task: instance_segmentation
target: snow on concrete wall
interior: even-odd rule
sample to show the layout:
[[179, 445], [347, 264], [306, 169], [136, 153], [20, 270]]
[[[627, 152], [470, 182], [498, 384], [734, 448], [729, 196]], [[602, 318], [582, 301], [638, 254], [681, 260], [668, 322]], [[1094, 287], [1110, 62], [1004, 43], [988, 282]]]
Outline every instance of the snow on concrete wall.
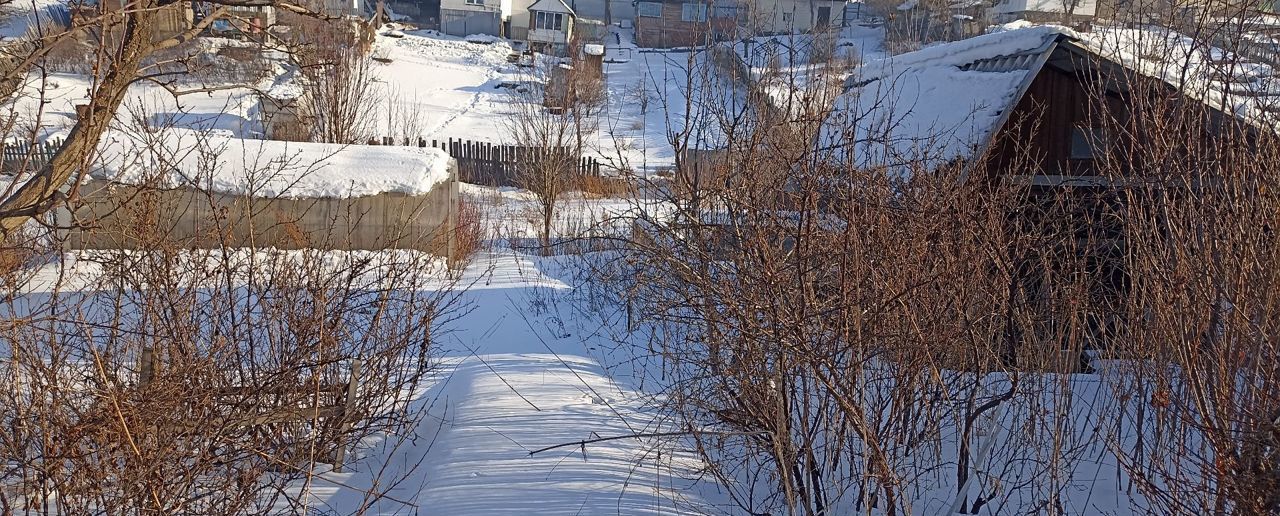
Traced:
[[69, 232], [66, 241], [69, 249], [126, 249], [153, 248], [159, 241], [185, 248], [250, 247], [258, 248], [352, 250], [413, 249], [451, 258], [458, 258], [454, 240], [460, 189], [456, 180], [441, 181], [428, 191], [411, 195], [393, 192], [345, 198], [271, 198], [224, 194], [188, 187], [165, 189], [141, 187], [94, 179], [83, 183], [75, 217], [79, 227]]
[[191, 131], [168, 130], [160, 134], [129, 135], [111, 132], [103, 138], [91, 175], [96, 178], [127, 184], [159, 183], [169, 187], [188, 186], [225, 194], [278, 198], [347, 198], [390, 193], [413, 195], [425, 194], [450, 178], [451, 158], [440, 149], [389, 146], [341, 145], [228, 138]]
[[99, 150], [102, 154], [80, 192], [82, 201], [75, 214], [81, 228], [70, 232], [67, 244], [74, 249], [130, 249], [152, 245], [156, 237], [183, 247], [272, 247], [284, 249], [315, 248], [339, 250], [405, 248], [453, 257], [452, 240], [458, 202], [456, 162], [442, 150], [416, 147], [346, 146], [306, 143], [244, 140], [179, 133], [153, 136], [155, 140], [121, 139], [119, 134], [109, 135]]

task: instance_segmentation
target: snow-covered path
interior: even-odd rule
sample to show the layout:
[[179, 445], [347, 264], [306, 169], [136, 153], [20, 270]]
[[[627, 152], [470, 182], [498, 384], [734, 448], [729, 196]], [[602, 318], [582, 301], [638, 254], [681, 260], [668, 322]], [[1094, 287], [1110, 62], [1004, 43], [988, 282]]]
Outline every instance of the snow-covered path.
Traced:
[[[388, 495], [370, 507], [375, 514], [661, 514], [715, 512], [710, 502], [690, 480], [697, 468], [696, 458], [667, 441], [628, 438], [580, 446], [571, 444], [595, 438], [661, 431], [664, 427], [649, 408], [647, 395], [618, 382], [602, 367], [594, 337], [581, 335], [576, 321], [558, 311], [552, 298], [569, 287], [540, 269], [540, 260], [517, 254], [496, 252], [479, 257], [465, 275], [475, 281], [464, 295], [472, 310], [454, 324], [439, 346], [445, 351], [436, 379], [418, 394], [418, 404], [426, 408], [423, 419], [408, 439], [375, 440], [365, 443], [360, 462], [346, 472], [322, 474], [309, 490], [309, 505], [323, 512], [349, 513], [362, 507], [365, 491], [375, 490]], [[572, 445], [530, 455], [531, 451], [567, 443]]]

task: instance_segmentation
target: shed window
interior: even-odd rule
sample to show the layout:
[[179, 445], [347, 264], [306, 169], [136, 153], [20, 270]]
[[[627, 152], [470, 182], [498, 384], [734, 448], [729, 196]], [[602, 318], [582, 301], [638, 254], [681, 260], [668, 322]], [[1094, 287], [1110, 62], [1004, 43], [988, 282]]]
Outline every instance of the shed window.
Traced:
[[1107, 135], [1103, 128], [1093, 127], [1074, 127], [1071, 134], [1070, 159], [1092, 159], [1106, 152], [1108, 145]]
[[706, 22], [707, 7], [705, 4], [695, 3], [684, 3], [682, 6], [682, 13], [681, 20], [687, 22]]
[[538, 11], [535, 17], [535, 29], [550, 30], [554, 30], [559, 31], [563, 30], [563, 19], [564, 15], [561, 13], [554, 13]]
[[661, 17], [662, 13], [662, 4], [657, 2], [639, 2], [637, 6], [637, 15], [643, 17]]

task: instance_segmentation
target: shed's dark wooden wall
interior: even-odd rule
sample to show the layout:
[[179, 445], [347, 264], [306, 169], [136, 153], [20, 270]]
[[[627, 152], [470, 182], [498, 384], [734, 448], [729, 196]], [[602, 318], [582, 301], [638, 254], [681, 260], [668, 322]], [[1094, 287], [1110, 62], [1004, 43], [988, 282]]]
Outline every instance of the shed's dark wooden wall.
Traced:
[[[1071, 159], [1072, 130], [1076, 127], [1106, 127], [1128, 118], [1127, 104], [1122, 97], [1114, 93], [1100, 93], [1101, 89], [1091, 85], [1089, 79], [1079, 74], [1045, 66], [1030, 85], [1026, 94], [1016, 106], [1007, 124], [996, 137], [988, 172], [995, 176], [1007, 174], [1020, 175], [1052, 175], [1087, 176], [1093, 173], [1092, 160]], [[1120, 144], [1113, 138], [1112, 145]], [[1112, 128], [1111, 134], [1119, 133]]]

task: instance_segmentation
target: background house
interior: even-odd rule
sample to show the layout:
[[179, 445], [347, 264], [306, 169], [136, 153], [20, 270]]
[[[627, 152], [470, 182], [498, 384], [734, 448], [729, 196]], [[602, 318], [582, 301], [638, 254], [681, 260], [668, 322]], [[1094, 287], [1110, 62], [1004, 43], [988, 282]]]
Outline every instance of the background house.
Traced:
[[924, 44], [942, 41], [956, 41], [980, 35], [991, 22], [987, 0], [907, 0], [888, 10], [885, 17], [886, 39], [890, 45], [901, 45], [906, 48], [918, 48], [919, 44]]
[[841, 27], [843, 23], [845, 2], [841, 0], [755, 0], [749, 4], [749, 16], [745, 19], [749, 31], [754, 34], [786, 34], [819, 32]]
[[698, 45], [746, 36], [822, 32], [843, 26], [845, 22], [845, 0], [710, 0], [694, 1], [664, 0], [636, 2], [635, 25], [636, 44], [643, 47], [669, 48]]
[[600, 20], [607, 24], [614, 24], [626, 20], [633, 20], [635, 13], [635, 4], [630, 0], [565, 0], [566, 4], [582, 19], [593, 19]]
[[440, 20], [439, 16], [441, 5], [440, 0], [395, 0], [385, 2], [385, 6], [397, 16], [406, 18], [414, 22], [420, 27], [424, 29], [439, 30]]
[[730, 39], [736, 36], [740, 16], [747, 12], [740, 3], [723, 0], [684, 2], [676, 0], [638, 2], [636, 6], [635, 31], [636, 44], [642, 47], [664, 48], [692, 46]]
[[[192, 26], [192, 12], [187, 2], [174, 2], [162, 6], [158, 8], [155, 19], [155, 28], [152, 34], [152, 40], [157, 41], [167, 39], [183, 32]], [[129, 0], [87, 0], [73, 5], [71, 11], [74, 25], [76, 18], [90, 18], [98, 14], [124, 10], [129, 4]], [[123, 30], [123, 26], [118, 25], [101, 35], [108, 41], [113, 41], [120, 37], [119, 32]], [[102, 30], [96, 27], [91, 30]]]
[[[599, 20], [602, 25], [609, 25], [624, 20], [631, 20], [634, 16], [635, 10], [634, 3], [630, 0], [564, 0], [565, 5], [575, 13], [575, 23], [580, 24], [585, 20]], [[510, 23], [511, 29], [508, 33], [509, 38], [519, 40], [527, 40], [527, 29], [530, 24], [528, 9], [536, 0], [512, 0], [512, 7], [510, 15]]]
[[576, 18], [574, 11], [561, 0], [538, 0], [528, 7], [528, 14], [529, 24], [526, 39], [532, 48], [542, 48], [545, 53], [562, 54], [568, 46], [574, 32], [574, 26]]
[[992, 11], [997, 22], [1006, 22], [1021, 19], [1040, 22], [1075, 22], [1093, 18], [1097, 13], [1097, 0], [1001, 0], [994, 7]]
[[512, 0], [440, 0], [440, 31], [446, 34], [457, 36], [465, 36], [473, 34], [484, 34], [496, 36], [507, 36], [504, 24], [511, 19]]
[[[208, 32], [213, 35], [224, 36], [234, 36], [241, 33], [256, 34], [268, 29], [277, 23], [276, 12], [272, 6], [228, 6], [226, 15], [221, 19], [216, 21], [209, 27]], [[197, 24], [201, 22], [213, 11], [215, 6], [207, 2], [191, 2], [190, 6], [192, 23]]]

